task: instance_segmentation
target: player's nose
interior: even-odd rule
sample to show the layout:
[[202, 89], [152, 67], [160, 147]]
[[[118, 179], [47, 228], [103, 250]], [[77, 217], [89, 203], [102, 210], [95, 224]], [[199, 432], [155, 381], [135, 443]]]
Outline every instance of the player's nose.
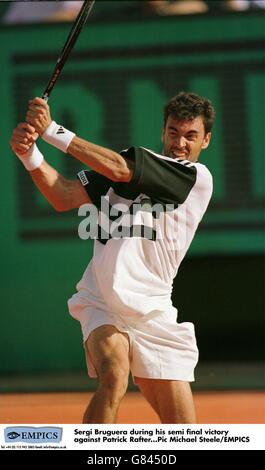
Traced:
[[184, 148], [186, 144], [186, 141], [184, 137], [179, 137], [181, 138], [177, 138], [176, 141], [176, 147], [179, 149]]

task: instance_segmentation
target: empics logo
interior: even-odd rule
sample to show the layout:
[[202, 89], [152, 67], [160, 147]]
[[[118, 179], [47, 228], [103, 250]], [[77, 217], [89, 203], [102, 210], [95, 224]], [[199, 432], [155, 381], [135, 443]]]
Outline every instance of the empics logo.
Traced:
[[15, 442], [38, 443], [51, 442], [55, 443], [59, 443], [62, 438], [62, 428], [54, 427], [39, 427], [39, 428], [23, 426], [24, 427], [11, 427], [5, 428], [4, 433], [5, 442]]
[[12, 431], [7, 434], [7, 435], [10, 441], [11, 440], [18, 438], [20, 435], [19, 433]]

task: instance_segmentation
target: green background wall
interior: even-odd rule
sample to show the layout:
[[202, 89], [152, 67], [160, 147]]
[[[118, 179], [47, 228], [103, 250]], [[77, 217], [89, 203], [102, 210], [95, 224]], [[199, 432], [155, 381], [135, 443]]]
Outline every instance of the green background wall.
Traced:
[[[262, 360], [263, 349], [264, 219], [264, 15], [253, 12], [240, 15], [212, 15], [166, 18], [144, 18], [114, 21], [92, 18], [80, 37], [77, 45], [50, 100], [53, 117], [85, 138], [117, 150], [133, 145], [141, 145], [160, 151], [163, 102], [180, 90], [196, 91], [212, 99], [217, 112], [212, 144], [202, 158], [214, 175], [215, 190], [209, 209], [174, 285], [173, 302], [179, 308], [180, 321], [195, 321], [202, 360], [232, 361], [245, 360]], [[72, 294], [92, 253], [92, 242], [79, 240], [77, 233], [80, 218], [75, 211], [64, 214], [55, 213], [34, 187], [29, 176], [10, 151], [8, 141], [15, 124], [24, 119], [28, 99], [42, 93], [70, 25], [52, 24], [0, 28], [1, 53], [0, 58], [1, 121], [0, 128], [1, 178], [1, 265], [0, 370], [3, 374], [42, 371], [77, 370], [84, 367], [79, 325], [68, 316], [66, 301]], [[72, 178], [81, 167], [79, 163], [40, 142], [40, 146], [48, 161], [66, 176]]]

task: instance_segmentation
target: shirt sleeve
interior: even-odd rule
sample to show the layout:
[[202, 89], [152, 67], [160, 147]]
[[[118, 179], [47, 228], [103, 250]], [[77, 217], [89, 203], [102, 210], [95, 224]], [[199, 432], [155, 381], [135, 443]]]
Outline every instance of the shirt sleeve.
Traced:
[[120, 153], [125, 157], [134, 162], [134, 173], [132, 179], [128, 184], [139, 192], [143, 193], [150, 197], [153, 201], [165, 204], [182, 204], [188, 196], [196, 181], [197, 175], [197, 171], [196, 167], [192, 162], [180, 160], [166, 159], [142, 147], [132, 147], [127, 150]]
[[94, 171], [82, 170], [77, 175], [79, 180], [84, 187], [93, 204], [99, 209], [101, 205], [101, 197], [107, 194], [110, 187], [113, 186], [113, 181], [98, 173]]

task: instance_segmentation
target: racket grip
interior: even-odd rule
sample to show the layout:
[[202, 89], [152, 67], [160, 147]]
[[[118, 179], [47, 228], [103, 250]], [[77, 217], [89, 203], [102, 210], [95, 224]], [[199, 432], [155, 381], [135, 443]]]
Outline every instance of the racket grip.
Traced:
[[47, 103], [49, 98], [48, 96], [45, 92], [42, 96], [42, 99], [46, 101]]

